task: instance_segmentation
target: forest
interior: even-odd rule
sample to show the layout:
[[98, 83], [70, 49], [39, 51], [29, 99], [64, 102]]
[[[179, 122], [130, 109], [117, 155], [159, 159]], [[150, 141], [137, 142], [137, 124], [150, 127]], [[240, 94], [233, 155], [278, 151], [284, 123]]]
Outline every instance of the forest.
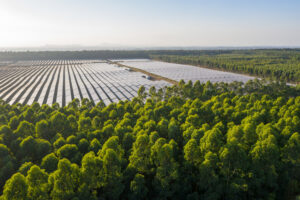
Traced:
[[200, 51], [175, 51], [155, 52], [150, 57], [158, 60], [183, 64], [187, 64], [211, 68], [215, 69], [248, 74], [254, 76], [271, 79], [272, 80], [296, 83], [300, 82], [300, 49], [256, 49], [254, 50], [222, 50]]
[[106, 106], [101, 102], [94, 106], [88, 99], [75, 99], [63, 108], [56, 103], [51, 106], [34, 103], [30, 105], [15, 104], [11, 106], [0, 100], [0, 200], [45, 199], [70, 199], [74, 200], [85, 199], [202, 199], [206, 200], [227, 199], [295, 199], [300, 193], [300, 88], [278, 83], [268, 83], [254, 79], [244, 84], [237, 82], [228, 84], [220, 83], [181, 82], [177, 85], [157, 90], [153, 87], [147, 92], [144, 87], [139, 88], [138, 96], [130, 101], [122, 101]]

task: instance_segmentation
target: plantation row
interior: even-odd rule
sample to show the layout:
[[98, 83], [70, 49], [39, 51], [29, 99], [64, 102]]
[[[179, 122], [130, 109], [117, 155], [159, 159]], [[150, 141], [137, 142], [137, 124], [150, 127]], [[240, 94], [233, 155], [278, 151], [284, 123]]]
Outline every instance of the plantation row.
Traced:
[[76, 98], [80, 99], [87, 98], [95, 103], [102, 101], [107, 104], [121, 100], [128, 100], [136, 96], [139, 87], [143, 85], [148, 89], [152, 86], [159, 88], [170, 85], [163, 81], [151, 81], [143, 78], [141, 73], [131, 72], [125, 70], [98, 60], [48, 60], [44, 61], [25, 61], [14, 63], [8, 66], [0, 67], [0, 98], [11, 104], [19, 102], [23, 104], [31, 104], [38, 101], [41, 104], [49, 104], [58, 103], [63, 106], [70, 102]]
[[0, 100], [0, 200], [45, 199], [108, 199], [202, 199], [206, 200], [231, 199], [295, 199], [300, 193], [300, 89], [275, 83], [268, 85], [255, 79], [244, 84], [236, 82], [230, 84], [209, 82], [202, 84], [198, 81], [186, 84], [182, 81], [177, 85], [157, 90], [153, 86], [147, 94], [143, 86], [138, 91], [138, 96], [132, 99], [110, 104], [106, 106], [101, 102], [94, 106], [88, 99], [75, 99], [66, 106], [40, 104], [24, 105], [19, 104], [11, 105]]
[[256, 76], [268, 78], [280, 81], [295, 82], [300, 82], [300, 53], [299, 49], [293, 50], [277, 49], [275, 50], [246, 50], [222, 51], [218, 50], [212, 51], [173, 51], [159, 52], [152, 55], [152, 58], [168, 62], [172, 62], [184, 64], [198, 65], [210, 68], [243, 73]]

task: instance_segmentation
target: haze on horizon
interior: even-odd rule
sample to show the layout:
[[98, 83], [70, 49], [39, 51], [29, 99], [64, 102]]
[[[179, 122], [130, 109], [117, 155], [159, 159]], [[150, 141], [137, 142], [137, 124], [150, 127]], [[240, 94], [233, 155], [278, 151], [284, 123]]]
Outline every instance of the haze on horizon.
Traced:
[[15, 47], [35, 47], [49, 45], [62, 45], [103, 46], [111, 45], [120, 46], [152, 47], [159, 46], [267, 46], [300, 46], [300, 1], [294, 0], [246, 0], [242, 1], [236, 0], [213, 0], [209, 1], [199, 0], [166, 0], [162, 1], [156, 0], [149, 1], [143, 0], [130, 0], [126, 1], [120, 0], [87, 0], [83, 1], [77, 0], [47, 0], [43, 1], [33, 0], [22, 1], [18, 0], [0, 0], [0, 48]]

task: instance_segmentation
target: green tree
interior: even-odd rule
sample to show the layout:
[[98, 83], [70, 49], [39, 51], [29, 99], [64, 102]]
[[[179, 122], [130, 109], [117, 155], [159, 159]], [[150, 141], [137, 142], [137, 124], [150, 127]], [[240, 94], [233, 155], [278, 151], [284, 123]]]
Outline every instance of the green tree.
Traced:
[[15, 161], [11, 154], [11, 153], [8, 148], [4, 144], [0, 144], [0, 180], [1, 186], [3, 186], [5, 182], [15, 171]]
[[190, 139], [186, 145], [184, 147], [184, 156], [185, 160], [186, 160], [194, 165], [199, 165], [201, 162], [201, 155], [200, 148], [195, 139]]
[[147, 95], [146, 90], [145, 92], [145, 87], [143, 86], [141, 86], [138, 91], [138, 98], [142, 101], [144, 101], [146, 99]]
[[9, 126], [5, 125], [2, 125], [0, 128], [0, 135], [2, 138], [5, 145], [10, 146], [11, 142], [16, 138]]
[[8, 200], [24, 200], [29, 199], [27, 195], [28, 187], [27, 182], [26, 184], [26, 179], [23, 175], [19, 173], [15, 173], [6, 183], [3, 190], [3, 199]]
[[85, 155], [82, 159], [82, 163], [81, 172], [83, 179], [84, 182], [87, 186], [89, 190], [93, 190], [97, 191], [97, 189], [101, 188], [103, 180], [103, 171], [102, 169], [103, 165], [102, 160], [98, 157], [96, 157], [94, 152], [90, 152], [86, 154]]
[[49, 140], [53, 138], [55, 136], [55, 132], [51, 130], [51, 129], [47, 121], [46, 120], [42, 120], [38, 122], [37, 121], [35, 128], [36, 132], [38, 137]]
[[120, 196], [124, 189], [124, 185], [122, 184], [123, 176], [122, 172], [121, 171], [121, 162], [118, 155], [114, 150], [109, 148], [110, 149], [106, 149], [103, 159], [103, 174], [104, 172], [103, 179], [104, 179], [102, 184], [103, 186], [104, 193], [103, 194], [105, 198], [110, 199], [119, 199]]
[[57, 169], [57, 165], [59, 160], [58, 159], [54, 153], [51, 153], [47, 155], [42, 159], [41, 166], [41, 168], [45, 169], [46, 172], [50, 173], [56, 170]]
[[159, 138], [151, 148], [151, 154], [152, 162], [155, 164], [156, 168], [156, 173], [154, 179], [153, 185], [158, 194], [160, 198], [168, 198], [172, 196], [173, 196], [174, 192], [179, 188], [179, 168], [178, 164], [175, 159], [174, 151], [174, 146], [170, 143], [166, 143], [165, 139], [161, 138]]
[[79, 131], [89, 131], [91, 128], [91, 119], [88, 117], [80, 117], [79, 120], [79, 125], [78, 127]]
[[35, 114], [32, 108], [30, 107], [24, 112], [23, 113], [24, 120], [25, 120], [31, 123], [34, 123], [35, 115]]
[[53, 188], [50, 195], [52, 199], [62, 200], [67, 199], [71, 199], [75, 197], [76, 197], [76, 192], [80, 182], [80, 172], [79, 167], [75, 164], [71, 164], [70, 161], [64, 158], [64, 159], [60, 160], [58, 164], [58, 169], [53, 173], [49, 176], [49, 183], [52, 188]]
[[203, 137], [201, 138], [200, 143], [200, 148], [203, 153], [204, 151], [204, 153], [209, 151], [214, 152], [218, 152], [221, 147], [222, 147], [223, 143], [222, 139], [223, 137], [221, 131], [217, 128], [212, 128], [214, 129], [205, 132]]
[[49, 199], [48, 190], [48, 174], [39, 168], [39, 167], [35, 165], [31, 167], [27, 174], [26, 180], [28, 187], [28, 195], [29, 199], [33, 199], [40, 200]]
[[102, 146], [99, 141], [95, 138], [90, 142], [89, 149], [89, 151], [93, 151], [94, 153], [98, 153], [98, 152], [101, 148]]
[[140, 174], [136, 174], [133, 180], [131, 181], [130, 185], [130, 189], [131, 193], [129, 197], [131, 199], [145, 199], [147, 196], [148, 190], [146, 186], [146, 182], [144, 176], [145, 175]]
[[17, 130], [14, 132], [16, 133], [18, 137], [22, 137], [24, 138], [28, 136], [33, 136], [35, 134], [35, 130], [34, 125], [30, 123], [27, 121], [22, 121], [18, 126]]
[[50, 120], [51, 126], [53, 129], [55, 133], [60, 133], [64, 135], [65, 137], [66, 133], [65, 135], [67, 120], [66, 116], [63, 113], [57, 112], [52, 116], [51, 116]]
[[138, 172], [143, 173], [149, 173], [150, 168], [151, 170], [150, 154], [151, 152], [150, 151], [149, 138], [147, 134], [138, 136], [136, 140], [133, 144], [133, 149], [131, 154], [129, 158], [129, 166], [135, 168]]
[[25, 162], [19, 167], [18, 172], [19, 172], [25, 176], [27, 176], [27, 173], [34, 164], [31, 162]]
[[20, 144], [20, 148], [18, 157], [21, 158], [23, 158], [25, 160], [27, 159], [32, 161], [35, 160], [36, 157], [38, 152], [36, 150], [37, 145], [37, 141], [31, 136], [29, 136], [22, 140], [22, 142]]
[[17, 116], [13, 116], [10, 120], [8, 124], [9, 126], [12, 130], [16, 130], [19, 124], [19, 118]]
[[84, 138], [80, 140], [78, 144], [78, 148], [80, 152], [84, 154], [88, 152], [89, 145], [90, 145], [87, 139]]
[[77, 146], [74, 144], [65, 144], [65, 145], [61, 147], [57, 150], [57, 154], [60, 159], [65, 158], [69, 159], [70, 161], [75, 163], [79, 163], [81, 159], [81, 155], [79, 151]]

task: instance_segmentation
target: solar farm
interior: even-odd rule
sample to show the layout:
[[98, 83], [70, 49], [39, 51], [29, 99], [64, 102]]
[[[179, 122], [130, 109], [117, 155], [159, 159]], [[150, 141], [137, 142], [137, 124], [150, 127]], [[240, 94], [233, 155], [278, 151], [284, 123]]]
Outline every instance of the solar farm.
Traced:
[[[172, 85], [171, 83], [163, 80], [148, 79], [146, 75], [140, 72], [137, 72], [103, 60], [39, 60], [37, 61], [20, 61], [12, 63], [5, 63], [0, 66], [0, 98], [11, 104], [21, 103], [22, 104], [31, 104], [35, 102], [42, 104], [49, 104], [58, 103], [63, 106], [67, 105], [72, 99], [76, 98], [80, 99], [87, 98], [91, 100], [95, 103], [102, 101], [107, 105], [113, 102], [117, 102], [121, 100], [129, 100], [136, 96], [139, 88], [143, 85], [147, 90], [154, 85], [157, 89]], [[177, 81], [182, 79], [186, 81], [190, 80], [195, 81], [205, 82], [209, 80], [212, 82], [226, 82], [241, 81], [245, 82], [253, 78], [247, 76], [225, 72], [218, 71], [186, 65], [182, 65], [155, 61], [144, 59], [133, 59], [129, 60], [114, 60], [125, 65], [130, 66]]]
[[204, 68], [188, 65], [176, 64], [150, 60], [146, 59], [139, 59], [141, 60], [135, 59], [137, 60], [119, 60], [122, 64], [142, 69], [149, 72], [178, 81], [182, 79], [186, 82], [190, 80], [194, 82], [194, 81], [199, 80], [201, 83], [209, 81], [213, 82], [224, 82], [229, 83], [235, 81], [246, 82], [254, 78], [249, 76], [238, 74], [227, 72], [220, 71]]
[[170, 85], [166, 82], [162, 81], [153, 81], [143, 78], [141, 73], [137, 72], [131, 72], [122, 68], [107, 63], [102, 61], [86, 60], [50, 60], [44, 61], [19, 62], [9, 66], [1, 67], [0, 72], [0, 98], [11, 104], [19, 103], [26, 104], [31, 104], [35, 102], [42, 104], [52, 104], [56, 102], [61, 105], [65, 105], [75, 98], [81, 99], [86, 97], [96, 103], [102, 100], [106, 104], [123, 100], [130, 99], [137, 95], [138, 90], [143, 84], [147, 90], [152, 86], [159, 88]]

